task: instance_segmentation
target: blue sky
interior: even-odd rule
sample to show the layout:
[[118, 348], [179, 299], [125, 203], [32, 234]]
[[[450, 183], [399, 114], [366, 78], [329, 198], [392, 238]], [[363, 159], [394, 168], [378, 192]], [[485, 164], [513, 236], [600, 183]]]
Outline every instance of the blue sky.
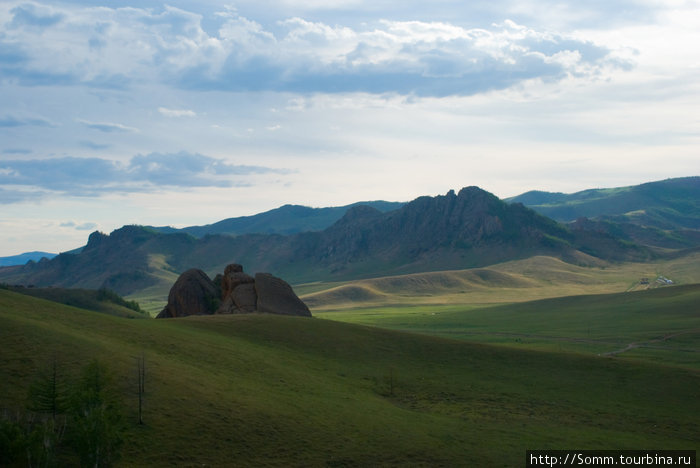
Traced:
[[700, 1], [621, 0], [584, 2], [511, 0], [418, 2], [386, 0], [292, 0], [224, 2], [177, 0], [166, 3], [147, 0], [35, 2], [5, 0], [0, 9], [0, 256], [32, 250], [64, 251], [84, 244], [89, 230], [110, 231], [125, 224], [196, 225], [259, 212], [289, 203], [323, 207], [373, 199], [408, 200], [474, 184], [505, 198], [532, 189], [571, 192], [588, 188], [629, 185], [666, 178], [700, 174], [697, 151], [700, 135]]

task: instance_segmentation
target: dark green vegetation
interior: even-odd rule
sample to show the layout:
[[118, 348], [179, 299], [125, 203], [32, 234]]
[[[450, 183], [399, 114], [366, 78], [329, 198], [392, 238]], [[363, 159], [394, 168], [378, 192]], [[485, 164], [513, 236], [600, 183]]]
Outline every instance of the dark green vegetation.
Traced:
[[[616, 449], [631, 448], [699, 449], [700, 377], [697, 370], [636, 359], [615, 358], [479, 344], [316, 319], [258, 315], [196, 317], [166, 321], [126, 319], [84, 311], [0, 289], [0, 408], [24, 407], [28, 387], [39, 371], [54, 355], [63, 368], [76, 375], [93, 357], [110, 365], [126, 422], [120, 461], [124, 466], [204, 465], [277, 466], [523, 466], [525, 449], [603, 448]], [[138, 359], [145, 355], [144, 425], [138, 425]], [[674, 321], [681, 321], [680, 312], [674, 313]], [[606, 314], [591, 317], [605, 321]]]
[[59, 303], [76, 307], [87, 310], [123, 317], [132, 318], [143, 318], [147, 317], [146, 313], [142, 310], [137, 302], [132, 300], [126, 300], [113, 291], [103, 288], [98, 290], [78, 289], [53, 288], [17, 287], [0, 284], [0, 289], [7, 289], [22, 294], [40, 298]]
[[368, 202], [359, 202], [344, 206], [336, 207], [313, 208], [299, 205], [287, 205], [259, 214], [234, 218], [230, 218], [208, 225], [187, 227], [179, 229], [168, 227], [154, 227], [158, 232], [169, 233], [186, 233], [199, 238], [206, 235], [223, 234], [232, 235], [253, 234], [257, 233], [290, 235], [302, 232], [319, 231], [326, 229], [343, 216], [350, 208], [360, 205], [370, 206], [382, 212], [386, 212], [400, 208], [405, 203], [380, 201], [370, 201]]
[[605, 189], [595, 189], [569, 194], [532, 191], [507, 200], [522, 203], [542, 214], [561, 222], [571, 222], [583, 217], [593, 219], [574, 225], [581, 229], [600, 231], [628, 241], [664, 248], [678, 248], [697, 247], [700, 243], [700, 177], [688, 177], [648, 183], [636, 186]]
[[74, 466], [109, 467], [118, 459], [122, 433], [125, 427], [122, 421], [120, 403], [113, 389], [109, 368], [95, 360], [85, 365], [74, 381], [70, 382], [55, 356], [48, 367], [39, 371], [30, 385], [26, 409], [16, 408], [0, 412], [0, 466], [31, 467]]
[[518, 349], [531, 349], [572, 352], [591, 355], [616, 356], [622, 359], [647, 360], [666, 365], [678, 365], [700, 370], [700, 285], [686, 285], [623, 293], [574, 296], [484, 307], [462, 305], [370, 308], [343, 312], [314, 312], [320, 317], [393, 329], [461, 339], [468, 341], [504, 345]]

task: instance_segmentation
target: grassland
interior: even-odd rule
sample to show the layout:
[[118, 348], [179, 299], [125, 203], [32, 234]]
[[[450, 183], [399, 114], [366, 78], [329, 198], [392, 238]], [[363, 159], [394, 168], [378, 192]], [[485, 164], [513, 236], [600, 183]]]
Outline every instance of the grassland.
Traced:
[[[523, 466], [526, 448], [658, 448], [697, 449], [700, 441], [700, 374], [694, 369], [649, 362], [481, 344], [317, 319], [255, 315], [198, 317], [168, 320], [132, 320], [98, 314], [0, 290], [0, 408], [22, 407], [27, 387], [39, 368], [54, 356], [69, 375], [94, 356], [109, 365], [117, 379], [128, 424], [121, 462], [122, 466]], [[145, 426], [136, 425], [136, 358], [144, 352], [147, 368]]]
[[347, 322], [453, 338], [474, 342], [504, 345], [517, 349], [532, 349], [562, 352], [575, 352], [589, 355], [616, 356], [625, 359], [646, 359], [669, 365], [685, 366], [700, 370], [700, 285], [686, 285], [615, 294], [574, 296], [502, 305], [476, 306], [453, 305], [445, 306], [381, 307], [315, 313], [320, 317]]
[[[700, 283], [700, 253], [694, 252], [677, 258], [648, 263], [601, 263], [596, 266], [579, 266], [551, 257], [538, 256], [523, 260], [513, 261], [477, 269], [435, 272], [379, 278], [340, 283], [315, 283], [295, 286], [295, 290], [314, 312], [349, 310], [360, 308], [426, 305], [433, 306], [499, 304], [537, 300], [546, 298], [593, 294], [604, 294], [638, 290], [655, 286], [654, 281], [660, 274], [671, 279], [677, 284]], [[650, 278], [651, 286], [639, 284], [642, 278]]]

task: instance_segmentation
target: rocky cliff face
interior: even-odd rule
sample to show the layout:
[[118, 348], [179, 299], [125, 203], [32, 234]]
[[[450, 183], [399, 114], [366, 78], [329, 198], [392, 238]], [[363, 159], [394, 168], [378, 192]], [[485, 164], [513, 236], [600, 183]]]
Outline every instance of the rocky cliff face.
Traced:
[[298, 297], [287, 282], [268, 273], [257, 273], [254, 278], [244, 272], [240, 264], [231, 264], [226, 267], [224, 274], [213, 281], [202, 270], [190, 269], [181, 275], [170, 290], [168, 303], [156, 318], [168, 318], [195, 315], [256, 313], [265, 313], [286, 315], [311, 316], [309, 309]]

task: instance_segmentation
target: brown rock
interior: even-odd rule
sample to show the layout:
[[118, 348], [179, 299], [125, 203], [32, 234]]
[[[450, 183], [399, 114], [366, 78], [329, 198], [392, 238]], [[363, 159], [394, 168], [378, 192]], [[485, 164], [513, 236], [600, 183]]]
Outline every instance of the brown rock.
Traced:
[[219, 294], [218, 290], [212, 281], [202, 270], [196, 269], [191, 269], [181, 274], [169, 292], [168, 303], [156, 318], [162, 318], [179, 317], [191, 315], [204, 315], [213, 314], [219, 302]]
[[240, 285], [254, 282], [254, 278], [243, 272], [242, 266], [238, 264], [229, 264], [226, 268], [223, 276], [221, 280], [221, 297], [225, 299], [227, 297], [232, 294], [235, 289]]
[[312, 316], [307, 306], [301, 301], [287, 282], [268, 273], [257, 273], [255, 276], [255, 287], [257, 294], [257, 311], [263, 313], [267, 313], [287, 315]]
[[220, 307], [216, 310], [215, 314], [229, 314], [238, 313], [235, 311], [236, 307], [234, 303], [232, 296], [229, 295], [222, 300]]
[[257, 307], [257, 297], [256, 288], [254, 283], [245, 283], [237, 286], [233, 291], [231, 296], [236, 308], [239, 312], [237, 313], [251, 313], [256, 311]]

